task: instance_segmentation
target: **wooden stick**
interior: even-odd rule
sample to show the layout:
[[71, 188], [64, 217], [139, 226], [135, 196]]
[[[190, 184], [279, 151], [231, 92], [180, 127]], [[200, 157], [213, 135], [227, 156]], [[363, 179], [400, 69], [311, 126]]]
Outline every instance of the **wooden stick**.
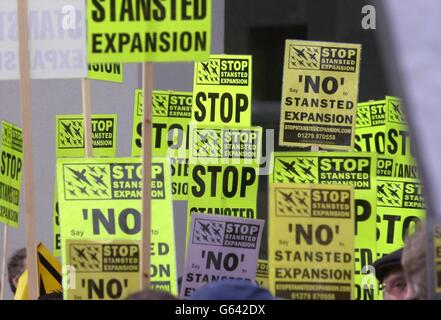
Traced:
[[150, 254], [151, 232], [151, 181], [152, 159], [152, 109], [151, 105], [152, 101], [154, 70], [152, 63], [143, 63], [142, 71], [143, 79], [142, 83], [143, 93], [143, 102], [142, 147], [142, 170], [143, 174], [142, 181], [142, 219], [141, 230], [142, 234], [141, 243], [141, 265], [140, 280], [141, 288], [148, 288], [150, 285]]
[[92, 143], [92, 133], [91, 114], [91, 110], [90, 87], [90, 83], [89, 79], [85, 78], [82, 81], [82, 101], [84, 122], [84, 133], [85, 153], [85, 157], [89, 158], [93, 156], [92, 152], [93, 148]]
[[28, 11], [27, 0], [17, 0], [18, 9], [19, 43], [20, 81], [20, 100], [22, 120], [23, 134], [24, 170], [24, 177], [25, 223], [26, 244], [28, 279], [28, 291], [30, 300], [36, 300], [38, 297], [38, 276], [37, 255], [35, 237], [35, 206], [34, 183], [32, 147], [32, 125], [31, 92], [30, 67], [29, 56], [28, 33]]
[[0, 278], [1, 283], [0, 300], [4, 300], [4, 296], [6, 283], [5, 278], [6, 280], [7, 254], [7, 250], [8, 232], [8, 228], [7, 224], [4, 224], [3, 239], [3, 246], [2, 257], [3, 255], [2, 261], [2, 265], [1, 280]]

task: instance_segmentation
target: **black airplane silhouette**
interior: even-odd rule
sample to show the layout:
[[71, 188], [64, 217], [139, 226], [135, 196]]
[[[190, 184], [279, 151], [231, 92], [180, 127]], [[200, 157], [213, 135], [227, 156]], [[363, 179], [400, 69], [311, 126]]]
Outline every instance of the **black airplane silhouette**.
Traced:
[[74, 248], [79, 258], [87, 260], [87, 258], [84, 253], [85, 249], [85, 248], [81, 250], [75, 247]]
[[201, 62], [202, 67], [205, 72], [210, 73], [208, 66], [208, 63], [205, 63]]
[[201, 224], [202, 230], [202, 231], [207, 232], [210, 236], [212, 235], [209, 229], [209, 224], [206, 224], [206, 225], [199, 221], [200, 226]]
[[72, 124], [71, 123], [67, 125], [65, 123], [61, 122], [62, 125], [65, 131], [68, 135], [73, 136], [71, 126]]
[[293, 209], [294, 208], [290, 206], [286, 206], [286, 208], [289, 210], [287, 211], [294, 212]]
[[215, 234], [216, 235], [220, 237], [221, 237], [220, 230], [221, 229], [217, 229], [213, 228], [213, 231]]
[[211, 66], [211, 69], [213, 73], [217, 76], [218, 75], [217, 70], [215, 67]]
[[308, 54], [312, 60], [313, 59], [315, 61], [317, 61], [314, 53], [308, 53]]
[[385, 185], [378, 185], [377, 188], [377, 192], [379, 192], [383, 194], [383, 195], [387, 197], [387, 194], [384, 190]]
[[297, 159], [297, 162], [301, 165], [303, 165], [305, 160], [303, 159]]
[[91, 175], [95, 181], [98, 185], [102, 185], [102, 186], [106, 187], [106, 185], [103, 181], [103, 179], [102, 181], [103, 175], [99, 176], [99, 177], [92, 174]]
[[206, 241], [208, 241], [208, 236], [204, 235], [202, 235], [202, 238]]
[[71, 139], [68, 137], [66, 137], [66, 140], [67, 144], [71, 144]]
[[76, 196], [75, 190], [69, 190], [71, 189], [68, 190], [69, 192], [72, 196]]
[[300, 167], [304, 174], [309, 175], [307, 176], [312, 176], [311, 170], [312, 168], [311, 166], [307, 168]]
[[394, 109], [394, 111], [398, 113], [399, 114], [401, 114], [400, 105], [398, 104], [394, 104], [393, 102], [391, 103]]
[[297, 171], [294, 167], [295, 163], [295, 161], [292, 161], [291, 163], [284, 161], [280, 159], [279, 160], [279, 161], [283, 166], [286, 171], [291, 172], [297, 175], [299, 175]]
[[93, 186], [91, 184], [85, 175], [86, 171], [86, 169], [83, 169], [81, 172], [70, 168], [67, 168], [75, 175], [75, 179], [80, 182], [83, 182], [87, 183], [89, 186]]
[[103, 168], [99, 168], [100, 170], [103, 174], [107, 174], [105, 167], [101, 167]]
[[69, 181], [68, 183], [67, 181], [68, 186], [73, 186], [73, 183]]
[[97, 196], [101, 195], [99, 194], [99, 190], [92, 190], [93, 193]]
[[293, 177], [287, 176], [289, 177], [285, 177], [292, 183], [296, 183], [295, 178]]
[[82, 135], [81, 137], [80, 129], [82, 128], [77, 128], [75, 129], [76, 128], [73, 129], [77, 137], [81, 139]]
[[93, 255], [91, 252], [90, 257], [93, 258], [91, 259], [96, 261], [99, 262], [98, 258], [97, 257], [97, 253], [93, 253]]
[[293, 205], [297, 205], [296, 204], [293, 200], [292, 197], [292, 193], [285, 193], [282, 191], [279, 192], [283, 195], [284, 199], [284, 201], [286, 201], [292, 203]]
[[306, 58], [304, 51], [306, 49], [300, 49], [294, 48], [298, 56], [299, 56], [307, 60], [307, 56]]
[[84, 194], [89, 195], [86, 189], [87, 187], [82, 188], [80, 187], [77, 188], [80, 190], [81, 194]]
[[306, 198], [303, 198], [303, 199], [299, 197], [296, 196], [296, 199], [299, 200], [300, 204], [305, 205], [303, 206], [307, 206], [306, 201], [305, 202]]
[[107, 190], [105, 189], [101, 189], [101, 193], [104, 195], [108, 195]]
[[300, 65], [305, 66], [304, 62], [300, 60], [298, 61]]
[[91, 172], [96, 174], [96, 171], [95, 167], [91, 166], [88, 166], [88, 167]]
[[397, 190], [395, 190], [391, 188], [387, 188], [390, 192], [392, 195], [393, 196], [399, 198], [399, 195], [397, 194]]

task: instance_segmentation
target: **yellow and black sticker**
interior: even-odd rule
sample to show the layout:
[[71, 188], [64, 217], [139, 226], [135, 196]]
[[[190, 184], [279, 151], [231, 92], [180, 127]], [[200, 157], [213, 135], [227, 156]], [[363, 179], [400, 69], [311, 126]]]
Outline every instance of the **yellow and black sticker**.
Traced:
[[314, 300], [350, 300], [353, 294], [354, 268], [354, 208], [353, 187], [348, 185], [323, 185], [311, 184], [307, 185], [274, 183], [270, 185], [269, 240], [269, 281], [270, 289], [277, 297], [289, 299]]
[[[56, 153], [56, 157], [83, 157], [85, 145], [84, 138], [84, 117], [81, 115], [57, 115], [56, 122], [56, 140], [57, 144]], [[92, 115], [91, 123], [92, 125], [92, 139], [93, 155], [98, 157], [103, 156], [107, 157], [116, 155], [117, 118], [116, 114], [112, 115]]]
[[140, 249], [138, 241], [123, 241], [119, 240], [111, 241], [70, 240], [66, 242], [67, 248], [67, 264], [70, 269], [69, 273], [64, 282], [67, 300], [83, 300], [124, 299], [127, 295], [140, 290], [139, 276], [140, 268]]
[[377, 256], [380, 257], [403, 247], [406, 236], [414, 232], [416, 224], [425, 218], [425, 202], [423, 194], [423, 187], [420, 182], [416, 182], [411, 179], [393, 179], [379, 178], [377, 181]]
[[218, 55], [211, 55], [209, 61], [200, 61], [195, 64], [194, 80], [192, 121], [203, 124], [208, 124], [250, 126], [251, 122], [252, 60], [252, 56]]
[[351, 151], [354, 144], [356, 109], [361, 53], [361, 46], [357, 44], [351, 44], [286, 40], [285, 48], [284, 69], [280, 129], [280, 145], [289, 146], [309, 146], [313, 145], [328, 148]]

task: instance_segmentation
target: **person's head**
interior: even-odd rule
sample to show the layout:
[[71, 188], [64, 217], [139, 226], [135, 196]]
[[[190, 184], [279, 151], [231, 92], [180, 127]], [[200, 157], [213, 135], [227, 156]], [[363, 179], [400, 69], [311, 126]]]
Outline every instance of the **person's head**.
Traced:
[[406, 300], [411, 298], [412, 294], [410, 290], [410, 286], [408, 286], [401, 262], [401, 260], [403, 249], [400, 249], [389, 254], [374, 262], [375, 274], [379, 282], [383, 284], [383, 300]]
[[177, 298], [171, 294], [167, 292], [163, 291], [153, 290], [147, 288], [143, 290], [132, 294], [128, 296], [125, 300], [177, 300]]
[[402, 263], [405, 276], [413, 292], [413, 296], [412, 299], [423, 300], [427, 299], [427, 279], [426, 260], [427, 246], [426, 229], [424, 224], [420, 224], [415, 233], [406, 239], [405, 246], [402, 257]]
[[258, 285], [253, 282], [244, 280], [222, 280], [220, 281], [212, 282], [194, 291], [194, 292], [189, 298], [189, 300], [273, 300], [274, 298], [271, 293], [267, 290], [258, 286]]
[[8, 279], [12, 292], [15, 294], [17, 287], [19, 278], [25, 270], [26, 266], [26, 250], [27, 249], [23, 248], [14, 252], [14, 254], [9, 258], [8, 263]]
[[41, 295], [39, 298], [38, 296], [38, 300], [63, 300], [63, 292], [61, 291], [55, 291], [53, 292], [48, 293]]

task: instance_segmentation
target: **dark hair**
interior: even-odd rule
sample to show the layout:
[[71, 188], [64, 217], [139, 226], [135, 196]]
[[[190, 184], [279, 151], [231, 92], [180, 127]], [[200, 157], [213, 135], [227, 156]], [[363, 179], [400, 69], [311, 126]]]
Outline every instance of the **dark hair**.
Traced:
[[127, 300], [178, 300], [177, 298], [168, 292], [148, 289], [144, 289], [144, 290], [134, 293], [130, 295], [125, 299]]
[[37, 299], [39, 300], [63, 300], [63, 292], [61, 291], [56, 291], [48, 293], [42, 295]]
[[8, 268], [8, 280], [12, 291], [15, 295], [16, 289], [17, 289], [15, 284], [14, 283], [14, 279], [18, 279], [20, 276], [25, 270], [26, 249], [22, 248], [16, 251], [15, 251], [13, 255], [9, 258], [8, 263], [7, 270]]

